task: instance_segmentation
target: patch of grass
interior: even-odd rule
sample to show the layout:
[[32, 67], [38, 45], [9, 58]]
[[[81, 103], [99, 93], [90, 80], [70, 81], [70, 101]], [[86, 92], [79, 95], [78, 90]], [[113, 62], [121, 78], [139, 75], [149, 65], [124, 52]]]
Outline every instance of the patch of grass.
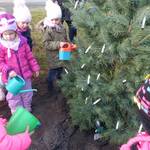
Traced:
[[36, 26], [40, 20], [42, 20], [45, 16], [45, 12], [41, 9], [35, 9], [33, 10], [32, 11], [32, 21], [31, 25], [32, 31], [31, 33], [33, 41], [33, 52], [36, 58], [37, 58], [41, 68], [40, 75], [42, 77], [46, 75], [48, 68], [48, 64], [45, 49], [44, 51], [43, 42], [42, 44], [43, 36], [42, 38], [43, 33], [40, 31], [36, 29]]

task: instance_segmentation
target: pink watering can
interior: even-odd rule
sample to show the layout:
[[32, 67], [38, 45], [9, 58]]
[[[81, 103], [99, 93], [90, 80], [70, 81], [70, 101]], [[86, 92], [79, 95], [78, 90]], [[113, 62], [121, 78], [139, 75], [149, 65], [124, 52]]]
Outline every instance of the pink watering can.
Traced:
[[37, 89], [33, 89], [21, 90], [25, 85], [25, 80], [20, 76], [18, 75], [8, 80], [8, 84], [6, 86], [6, 90], [14, 95], [16, 95], [20, 93], [30, 92], [35, 91], [37, 91]]

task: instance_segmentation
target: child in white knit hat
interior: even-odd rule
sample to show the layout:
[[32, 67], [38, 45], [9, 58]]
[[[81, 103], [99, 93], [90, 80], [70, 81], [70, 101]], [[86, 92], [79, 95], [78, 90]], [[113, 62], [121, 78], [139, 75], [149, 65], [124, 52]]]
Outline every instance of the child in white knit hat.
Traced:
[[21, 33], [21, 35], [27, 38], [27, 41], [29, 45], [31, 50], [32, 50], [32, 45], [31, 30], [29, 26], [32, 19], [32, 17], [30, 11], [26, 5], [26, 4], [25, 0], [14, 0], [13, 16], [16, 18], [17, 26], [18, 27], [17, 31]]
[[47, 0], [45, 8], [46, 12], [46, 16], [43, 22], [43, 33], [44, 33], [43, 37], [43, 41], [45, 49], [47, 53], [49, 65], [48, 80], [48, 88], [51, 93], [54, 89], [55, 91], [54, 87], [56, 80], [61, 78], [61, 74], [65, 65], [66, 62], [61, 60], [59, 60], [58, 56], [60, 47], [62, 47], [68, 42], [67, 35], [66, 31], [62, 24], [61, 20], [62, 16], [62, 12], [60, 6], [56, 3], [55, 3], [51, 0]]

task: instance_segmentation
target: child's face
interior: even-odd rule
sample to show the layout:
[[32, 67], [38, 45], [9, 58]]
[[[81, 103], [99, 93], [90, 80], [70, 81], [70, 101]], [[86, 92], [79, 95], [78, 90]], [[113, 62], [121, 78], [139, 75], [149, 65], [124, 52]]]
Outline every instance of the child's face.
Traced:
[[16, 36], [16, 32], [12, 30], [8, 30], [8, 31], [3, 32], [2, 36], [4, 40], [8, 41], [12, 41], [15, 40]]
[[30, 23], [28, 22], [17, 22], [17, 25], [19, 29], [23, 30], [27, 30], [27, 28], [28, 28]]
[[51, 19], [51, 23], [55, 25], [60, 25], [61, 21], [61, 19], [59, 18], [54, 18], [56, 19]]

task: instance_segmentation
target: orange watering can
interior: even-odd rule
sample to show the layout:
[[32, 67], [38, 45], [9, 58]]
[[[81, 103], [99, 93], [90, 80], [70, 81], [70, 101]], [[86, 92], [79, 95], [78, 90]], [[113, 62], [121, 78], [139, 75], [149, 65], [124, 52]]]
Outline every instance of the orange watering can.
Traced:
[[77, 45], [75, 44], [70, 44], [71, 50], [74, 51], [77, 49]]
[[67, 43], [63, 45], [64, 46], [60, 48], [59, 53], [59, 59], [62, 60], [71, 60], [71, 52], [75, 50], [76, 50], [77, 46], [74, 44]]

